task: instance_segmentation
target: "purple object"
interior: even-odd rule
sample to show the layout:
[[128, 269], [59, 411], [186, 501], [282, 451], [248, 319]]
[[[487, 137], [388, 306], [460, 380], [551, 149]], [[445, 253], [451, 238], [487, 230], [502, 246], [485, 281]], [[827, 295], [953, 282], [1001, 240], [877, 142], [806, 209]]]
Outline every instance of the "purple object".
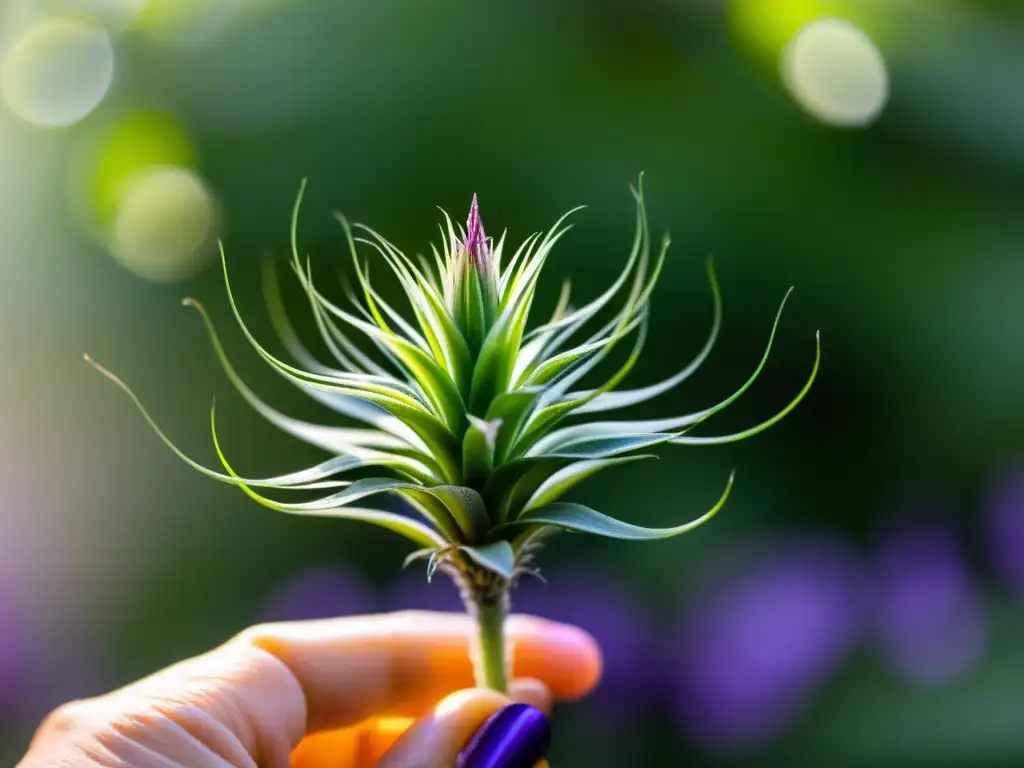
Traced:
[[1024, 596], [1024, 463], [1000, 472], [991, 483], [985, 510], [985, 530], [987, 547], [995, 571], [1017, 592]]
[[593, 635], [601, 649], [604, 661], [603, 681], [592, 697], [595, 704], [621, 718], [641, 716], [649, 709], [657, 694], [657, 646], [649, 617], [640, 598], [624, 584], [596, 571], [574, 570], [548, 573], [545, 569], [546, 584], [536, 579], [526, 578], [511, 592], [512, 612], [531, 614], [576, 625]]
[[675, 670], [675, 701], [679, 726], [695, 741], [710, 747], [742, 750], [768, 742], [793, 722], [809, 697], [836, 670], [860, 636], [862, 624], [862, 573], [858, 559], [841, 541], [815, 537], [779, 544], [764, 543], [737, 553], [730, 566], [709, 581], [709, 587], [686, 615], [665, 664]]
[[985, 617], [979, 596], [972, 582], [955, 532], [938, 517], [901, 521], [886, 533], [879, 546], [875, 601], [877, 607], [876, 626], [879, 644], [888, 661], [904, 676], [920, 684], [937, 685], [954, 681], [967, 673], [982, 656], [986, 641]]
[[379, 606], [371, 587], [363, 578], [354, 572], [340, 566], [328, 565], [301, 571], [286, 580], [269, 595], [261, 613], [261, 621], [293, 621], [319, 619], [373, 613]]
[[478, 731], [458, 760], [458, 768], [531, 768], [547, 754], [550, 744], [551, 729], [549, 720], [540, 710], [525, 704], [518, 703], [507, 706], [491, 716]]

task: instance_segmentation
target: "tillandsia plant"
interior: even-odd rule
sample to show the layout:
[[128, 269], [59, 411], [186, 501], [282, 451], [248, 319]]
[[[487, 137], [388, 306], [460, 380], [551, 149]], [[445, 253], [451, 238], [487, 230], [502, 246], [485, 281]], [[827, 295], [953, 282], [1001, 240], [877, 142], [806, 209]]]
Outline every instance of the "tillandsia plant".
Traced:
[[[529, 236], [506, 261], [505, 235], [496, 242], [486, 236], [475, 195], [465, 230], [445, 216], [441, 249], [432, 248], [432, 258], [410, 258], [378, 233], [340, 217], [356, 279], [343, 306], [333, 302], [315, 286], [309, 257], [300, 257], [296, 234], [302, 191], [294, 205], [291, 268], [308, 301], [308, 311], [333, 362], [327, 366], [302, 344], [285, 308], [273, 267], [263, 273], [269, 311], [282, 344], [296, 364], [286, 363], [255, 338], [243, 320], [231, 289], [223, 248], [221, 256], [229, 303], [244, 336], [269, 367], [336, 415], [328, 425], [293, 419], [264, 402], [238, 377], [202, 305], [189, 298], [184, 302], [201, 313], [216, 353], [234, 387], [257, 412], [284, 431], [331, 454], [322, 463], [273, 478], [242, 478], [229, 463], [219, 443], [214, 410], [210, 412], [213, 443], [224, 471], [209, 469], [184, 454], [159, 428], [130, 389], [107, 369], [92, 363], [127, 392], [162, 440], [184, 461], [207, 476], [239, 487], [260, 504], [282, 512], [366, 521], [394, 531], [418, 545], [406, 563], [424, 557], [428, 578], [439, 570], [452, 575], [479, 630], [473, 656], [478, 685], [507, 691], [509, 658], [503, 628], [509, 605], [509, 590], [521, 576], [536, 573], [535, 558], [540, 542], [558, 531], [580, 532], [627, 540], [656, 540], [684, 534], [712, 518], [725, 503], [732, 485], [731, 476], [721, 497], [704, 516], [671, 528], [644, 528], [561, 498], [577, 484], [596, 473], [646, 457], [655, 446], [716, 444], [741, 440], [767, 428], [789, 413], [811, 388], [820, 362], [820, 342], [808, 382], [788, 405], [767, 421], [738, 433], [715, 437], [691, 436], [690, 430], [734, 402], [750, 387], [765, 365], [783, 308], [776, 316], [764, 355], [750, 379], [719, 404], [692, 414], [647, 420], [609, 420], [599, 415], [653, 399], [687, 380], [707, 358], [719, 334], [723, 306], [711, 262], [707, 263], [715, 310], [709, 337], [695, 358], [670, 378], [636, 389], [618, 389], [639, 358], [648, 328], [651, 295], [667, 255], [668, 237], [652, 250], [641, 183], [635, 190], [637, 225], [632, 248], [621, 274], [599, 297], [573, 308], [567, 282], [548, 320], [527, 326], [543, 267], [555, 245], [569, 229], [567, 213], [546, 233]], [[368, 276], [372, 259], [383, 263], [401, 285], [411, 315], [384, 300]], [[381, 493], [399, 496], [409, 507], [402, 512], [356, 506]], [[260, 489], [303, 494], [300, 501], [269, 498]], [[344, 419], [363, 423], [359, 428], [334, 423]], [[585, 377], [598, 380], [583, 389]]]

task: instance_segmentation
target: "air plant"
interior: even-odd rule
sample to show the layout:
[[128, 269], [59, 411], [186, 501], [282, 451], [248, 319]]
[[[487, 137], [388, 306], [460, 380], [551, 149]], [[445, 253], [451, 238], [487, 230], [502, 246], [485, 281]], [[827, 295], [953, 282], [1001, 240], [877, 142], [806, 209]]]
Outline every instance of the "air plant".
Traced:
[[[525, 574], [536, 573], [535, 556], [542, 539], [566, 530], [625, 540], [657, 540], [684, 534], [712, 518], [728, 499], [733, 477], [712, 509], [696, 519], [668, 528], [642, 527], [561, 498], [578, 483], [599, 472], [646, 457], [655, 446], [729, 443], [757, 434], [787, 415], [811, 388], [820, 360], [820, 342], [808, 382], [788, 405], [767, 421], [738, 433], [713, 437], [691, 436], [690, 430], [734, 402], [750, 387], [765, 365], [782, 311], [780, 305], [763, 358], [748, 381], [719, 404], [692, 414], [648, 420], [609, 420], [598, 415], [653, 399], [686, 381], [708, 357], [719, 334], [723, 304], [710, 260], [708, 268], [715, 313], [708, 338], [696, 357], [670, 378], [635, 389], [618, 389], [639, 358], [648, 329], [650, 298], [665, 261], [669, 239], [652, 249], [641, 183], [636, 189], [636, 234], [622, 274], [600, 295], [579, 307], [571, 307], [567, 282], [548, 320], [527, 327], [541, 272], [553, 248], [570, 228], [565, 214], [547, 232], [530, 235], [506, 261], [505, 234], [497, 242], [486, 236], [475, 195], [465, 230], [446, 216], [441, 228], [442, 248], [413, 260], [374, 230], [339, 217], [351, 256], [356, 283], [347, 289], [347, 305], [335, 304], [315, 286], [309, 258], [301, 258], [296, 234], [303, 190], [296, 199], [291, 226], [291, 268], [308, 301], [310, 314], [333, 363], [326, 365], [302, 344], [286, 312], [274, 269], [264, 271], [268, 310], [282, 343], [296, 363], [284, 362], [253, 336], [240, 314], [231, 287], [222, 246], [221, 258], [230, 306], [246, 340], [273, 370], [335, 414], [330, 425], [299, 421], [266, 404], [237, 375], [203, 306], [189, 298], [184, 303], [200, 312], [217, 356], [235, 388], [258, 413], [285, 432], [331, 454], [318, 465], [262, 480], [241, 477], [229, 463], [219, 443], [214, 410], [210, 411], [213, 442], [224, 472], [205, 467], [184, 454], [159, 428], [130, 389], [106, 368], [92, 364], [126, 391], [167, 447], [202, 474], [238, 487], [259, 503], [280, 512], [358, 520], [385, 527], [418, 545], [406, 562], [426, 558], [428, 578], [438, 570], [452, 575], [479, 630], [472, 657], [478, 684], [505, 692], [508, 684], [508, 653], [503, 630], [510, 588]], [[369, 280], [370, 261], [382, 262], [402, 287], [411, 315], [388, 303]], [[407, 511], [373, 509], [356, 505], [384, 493], [402, 498]], [[262, 489], [304, 493], [303, 500], [285, 501], [263, 495]], [[580, 385], [587, 377], [598, 379], [587, 389]], [[628, 346], [622, 361], [612, 355]], [[358, 428], [334, 422], [362, 422]], [[358, 479], [340, 479], [359, 470]]]

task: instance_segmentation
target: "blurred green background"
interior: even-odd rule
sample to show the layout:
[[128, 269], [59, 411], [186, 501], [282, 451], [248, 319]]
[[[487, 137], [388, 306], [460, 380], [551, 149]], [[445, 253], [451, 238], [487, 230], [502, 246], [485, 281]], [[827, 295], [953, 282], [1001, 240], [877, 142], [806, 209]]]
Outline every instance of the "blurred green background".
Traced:
[[556, 713], [555, 766], [1020, 765], [1024, 759], [1024, 340], [1024, 4], [1007, 0], [578, 0], [472, 3], [453, 0], [5, 0], [0, 22], [0, 764], [14, 763], [44, 712], [70, 698], [97, 694], [216, 644], [258, 620], [450, 604], [450, 588], [399, 570], [404, 543], [372, 527], [276, 515], [185, 467], [159, 444], [127, 400], [81, 361], [85, 350], [124, 376], [184, 449], [210, 462], [206, 411], [216, 395], [229, 451], [249, 473], [286, 471], [317, 455], [266, 425], [233, 394], [183, 296], [199, 297], [211, 311], [238, 366], [263, 396], [298, 416], [319, 413], [258, 362], [232, 323], [210, 244], [222, 236], [244, 311], [261, 337], [271, 338], [259, 288], [260, 257], [286, 252], [290, 208], [302, 177], [310, 178], [300, 237], [322, 270], [347, 263], [334, 209], [374, 227], [411, 253], [437, 241], [438, 205], [460, 218], [477, 192], [488, 231], [519, 241], [579, 203], [588, 206], [547, 265], [549, 301], [568, 275], [579, 298], [594, 296], [617, 276], [632, 240], [633, 210], [628, 187], [643, 170], [654, 231], [671, 231], [673, 247], [654, 301], [649, 348], [628, 383], [635, 387], [678, 371], [702, 345], [712, 314], [703, 262], [713, 253], [726, 304], [721, 344], [699, 375], [643, 413], [675, 415], [714, 403], [745, 380], [760, 357], [778, 301], [795, 284], [770, 363], [754, 389], [704, 430], [718, 435], [756, 423], [786, 403], [810, 371], [816, 329], [822, 330], [823, 370], [807, 401], [777, 427], [743, 444], [664, 450], [661, 459], [598, 478], [576, 495], [610, 513], [650, 525], [694, 517], [716, 498], [730, 469], [737, 468], [737, 490], [715, 522], [681, 539], [643, 546], [570, 537], [552, 540], [541, 563], [551, 585], [525, 584], [517, 606], [583, 623], [605, 644], [610, 674], [604, 691]]

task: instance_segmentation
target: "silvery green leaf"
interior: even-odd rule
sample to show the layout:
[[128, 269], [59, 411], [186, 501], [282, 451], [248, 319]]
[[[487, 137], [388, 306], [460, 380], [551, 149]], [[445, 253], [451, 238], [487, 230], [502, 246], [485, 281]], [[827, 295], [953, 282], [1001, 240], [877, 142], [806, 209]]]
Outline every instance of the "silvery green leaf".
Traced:
[[789, 404], [769, 419], [754, 427], [730, 435], [707, 437], [693, 437], [686, 435], [674, 438], [669, 442], [676, 444], [698, 445], [703, 444], [720, 444], [739, 441], [760, 433], [776, 423], [786, 416], [799, 404], [809, 391], [815, 380], [819, 369], [821, 352], [820, 333], [816, 335], [816, 354], [811, 373], [803, 387]]
[[542, 390], [538, 389], [521, 389], [504, 393], [495, 398], [487, 410], [486, 421], [502, 421], [502, 426], [498, 433], [495, 449], [495, 464], [499, 465], [505, 462], [514, 442], [519, 435], [522, 427], [533, 412]]
[[344, 487], [351, 485], [346, 481], [330, 481], [326, 479], [353, 469], [372, 466], [386, 467], [411, 474], [427, 474], [426, 469], [406, 457], [391, 455], [384, 452], [365, 449], [357, 454], [336, 456], [309, 468], [286, 474], [267, 478], [240, 478], [233, 475], [226, 475], [206, 467], [185, 454], [162, 430], [141, 403], [138, 397], [124, 381], [86, 355], [87, 362], [123, 390], [136, 406], [147, 423], [165, 445], [187, 465], [207, 476], [228, 484], [275, 488], [286, 490], [311, 490]]
[[[712, 326], [708, 337], [703, 347], [689, 364], [677, 373], [655, 384], [636, 389], [612, 391], [598, 394], [592, 401], [583, 405], [577, 409], [576, 414], [585, 414], [620, 409], [644, 402], [669, 391], [688, 379], [701, 367], [715, 346], [721, 328], [722, 314], [722, 303], [721, 294], [714, 271], [713, 263], [709, 258], [707, 267], [714, 300], [714, 314]], [[574, 392], [574, 397], [586, 396], [592, 392]]]
[[507, 522], [505, 527], [513, 527], [523, 525], [551, 525], [565, 530], [593, 534], [615, 539], [640, 541], [661, 539], [676, 536], [690, 531], [706, 522], [716, 515], [725, 503], [732, 488], [733, 479], [731, 475], [728, 484], [720, 499], [708, 512], [696, 519], [678, 526], [663, 528], [652, 528], [634, 525], [608, 516], [582, 505], [565, 502], [558, 502], [526, 512], [516, 519]]
[[441, 470], [445, 480], [456, 481], [461, 470], [459, 458], [460, 445], [446, 424], [437, 418], [426, 406], [396, 389], [378, 385], [369, 377], [351, 374], [345, 379], [316, 375], [297, 369], [282, 362], [265, 350], [250, 332], [241, 316], [231, 291], [223, 249], [220, 249], [229, 302], [236, 319], [247, 340], [263, 359], [287, 379], [310, 388], [361, 399], [380, 407], [405, 424], [427, 448], [430, 456]]
[[[448, 543], [438, 532], [426, 525], [403, 515], [376, 510], [348, 506], [318, 510], [312, 512], [295, 505], [278, 502], [263, 496], [242, 482], [239, 486], [248, 496], [262, 505], [274, 510], [290, 514], [330, 517], [367, 522], [399, 534], [423, 547], [445, 547]], [[227, 463], [221, 453], [221, 458], [227, 472], [236, 480], [240, 480]]]
[[475, 487], [482, 485], [493, 470], [497, 439], [503, 423], [501, 419], [486, 421], [469, 415], [469, 426], [464, 437], [462, 450], [463, 462], [463, 483]]
[[522, 302], [500, 315], [484, 341], [473, 373], [468, 410], [472, 413], [485, 413], [492, 402], [509, 387], [513, 367], [532, 299], [532, 294]]
[[491, 525], [483, 499], [478, 492], [468, 487], [452, 485], [445, 485], [426, 488], [410, 487], [403, 490], [403, 495], [421, 498], [425, 495], [432, 497], [444, 505], [451, 517], [455, 519], [464, 537], [470, 541], [479, 540], [485, 536]]
[[332, 390], [354, 395], [373, 402], [378, 402], [386, 407], [387, 403], [397, 403], [431, 414], [428, 404], [419, 399], [417, 394], [404, 383], [394, 379], [366, 374], [348, 373], [333, 375], [322, 375], [303, 370], [285, 363], [268, 351], [253, 335], [241, 315], [233, 294], [227, 270], [226, 255], [221, 247], [221, 258], [228, 300], [235, 318], [247, 341], [260, 356], [273, 367], [295, 379], [312, 384], [320, 384]]
[[525, 502], [524, 509], [528, 510], [544, 506], [554, 502], [572, 488], [593, 475], [605, 469], [639, 460], [657, 458], [652, 455], [645, 454], [614, 458], [585, 460], [573, 463], [557, 471], [545, 480], [531, 495], [529, 499]]
[[[338, 511], [364, 498], [389, 492], [405, 496], [407, 501], [428, 520], [445, 541], [456, 541], [461, 539], [461, 529], [458, 521], [442, 500], [418, 484], [390, 478], [362, 478], [347, 485], [344, 489], [310, 501], [289, 503], [274, 501], [261, 496], [262, 501], [281, 511], [319, 516], [340, 516]], [[211, 411], [211, 431], [215, 450], [224, 468], [250, 496], [256, 497], [255, 493], [232, 469], [221, 447], [216, 428], [215, 413]]]
[[587, 304], [541, 326], [533, 330], [526, 338], [529, 342], [539, 338], [547, 339], [538, 352], [532, 355], [533, 359], [546, 359], [559, 348], [613, 299], [626, 283], [629, 277], [633, 273], [636, 263], [642, 252], [641, 230], [638, 228], [636, 241], [628, 261], [613, 284], [600, 296]]
[[530, 235], [519, 247], [510, 262], [508, 266], [503, 272], [502, 276], [499, 282], [499, 290], [502, 303], [505, 304], [510, 296], [510, 288], [513, 278], [518, 272], [517, 268], [520, 261], [524, 259], [528, 259], [530, 254], [540, 240], [543, 233], [537, 232]]
[[561, 435], [574, 428], [570, 427], [554, 433], [535, 444], [527, 454], [527, 458], [548, 456], [579, 459], [611, 457], [667, 442], [678, 435], [674, 433], [655, 433], [623, 434], [616, 431], [602, 432], [598, 430], [589, 431], [585, 434]]
[[[380, 295], [372, 285], [369, 277], [370, 263], [363, 264], [353, 251], [353, 260], [357, 281], [363, 293], [363, 298], [371, 319], [386, 333], [405, 339], [425, 353], [433, 355], [435, 350], [425, 337]], [[359, 242], [379, 250], [379, 246], [371, 240], [356, 238], [354, 242]], [[398, 330], [393, 329], [387, 319], [396, 326]], [[435, 356], [435, 362], [443, 362]]]
[[483, 343], [474, 372], [468, 408], [471, 413], [485, 413], [495, 398], [509, 389], [512, 376], [541, 269], [553, 245], [568, 231], [568, 227], [561, 227], [561, 223], [570, 215], [572, 211], [557, 221], [549, 233], [534, 251], [528, 254], [519, 264], [515, 274], [510, 280], [501, 299], [498, 318], [490, 329]]
[[544, 467], [547, 473], [542, 477], [541, 481], [571, 462], [570, 458], [546, 457], [531, 457], [518, 459], [499, 466], [486, 482], [481, 492], [491, 518], [497, 521], [505, 520], [509, 513], [512, 496], [520, 482], [531, 472], [541, 472]]
[[481, 566], [507, 579], [511, 579], [515, 571], [515, 554], [511, 545], [508, 541], [502, 540], [490, 544], [475, 546], [460, 546], [459, 549]]
[[[461, 431], [465, 415], [461, 394], [447, 372], [437, 364], [432, 357], [415, 343], [392, 332], [387, 328], [363, 320], [329, 302], [315, 290], [307, 276], [301, 273], [301, 266], [293, 238], [293, 253], [294, 265], [305, 290], [310, 293], [315, 293], [320, 304], [329, 312], [344, 322], [368, 335], [387, 348], [402, 365], [410, 376], [415, 379], [436, 409], [434, 413], [451, 429]], [[227, 275], [225, 268], [225, 282]]]
[[[553, 356], [534, 367], [529, 375], [524, 374], [521, 380], [516, 384], [516, 388], [525, 387], [533, 388], [550, 387], [567, 373], [575, 369], [581, 362], [600, 357], [600, 353], [617, 343], [620, 338], [635, 329], [643, 320], [643, 316], [635, 316], [627, 321], [619, 334], [612, 333]], [[585, 400], [592, 393], [584, 393], [581, 397]]]
[[[555, 330], [549, 330], [540, 333], [530, 332], [524, 336], [524, 341], [517, 355], [511, 380], [522, 381], [527, 370], [531, 369], [545, 347], [554, 335]], [[559, 322], [570, 309], [569, 300], [571, 289], [571, 284], [569, 280], [565, 280], [558, 300], [547, 325]]]
[[[437, 364], [430, 355], [411, 342], [395, 334], [388, 333], [379, 327], [360, 319], [319, 297], [321, 302], [328, 311], [354, 327], [375, 338], [391, 352], [413, 379], [417, 382], [429, 401], [432, 413], [449, 429], [458, 430], [462, 428], [465, 418], [465, 407], [460, 393], [446, 371]], [[345, 381], [346, 385], [366, 388], [366, 383]]]
[[[434, 463], [429, 453], [422, 448], [420, 440], [401, 422], [379, 407], [355, 398], [324, 392], [325, 396], [346, 398], [347, 402], [333, 402], [334, 409], [357, 418], [361, 416], [370, 423], [381, 426], [379, 431], [325, 426], [294, 419], [269, 406], [248, 387], [234, 369], [203, 306], [193, 299], [186, 299], [184, 303], [198, 311], [205, 325], [217, 358], [232, 384], [247, 402], [266, 419], [287, 433], [312, 445], [337, 453], [356, 453], [363, 448], [386, 448], [393, 454], [404, 455], [417, 461], [417, 466], [430, 465]], [[310, 392], [321, 392], [311, 388]]]
[[[402, 283], [424, 334], [434, 351], [436, 360], [444, 365], [450, 376], [464, 396], [468, 395], [469, 375], [472, 365], [470, 351], [462, 334], [444, 303], [444, 297], [438, 293], [429, 276], [418, 272], [409, 259], [383, 237], [368, 227], [357, 225], [375, 240], [374, 244], [384, 257]], [[338, 220], [347, 228], [347, 221], [339, 215]]]
[[643, 274], [648, 256], [649, 238], [642, 192], [642, 178], [641, 183], [635, 194], [637, 201], [637, 226], [632, 250], [625, 266], [619, 276], [605, 292], [595, 300], [551, 323], [544, 325], [532, 332], [533, 335], [546, 335], [549, 340], [537, 358], [545, 360], [602, 310], [625, 285], [630, 275], [636, 268], [638, 274]]
[[[482, 492], [493, 520], [502, 520], [518, 510], [535, 490], [554, 473], [579, 460], [610, 458], [668, 442], [677, 435], [669, 433], [665, 434], [622, 436], [616, 436], [606, 439], [590, 439], [568, 444], [557, 452], [525, 456], [498, 466], [485, 485]], [[519, 507], [513, 501], [513, 495], [518, 499]], [[523, 482], [529, 474], [532, 480]]]
[[[690, 428], [706, 420], [731, 404], [749, 388], [761, 373], [768, 359], [781, 315], [788, 297], [787, 293], [776, 315], [766, 348], [758, 365], [751, 377], [729, 397], [712, 407], [693, 414], [665, 419], [591, 422], [572, 426], [552, 432], [540, 440], [534, 450], [538, 452], [557, 452], [565, 442], [596, 438], [606, 438], [619, 434], [626, 434], [650, 431], [663, 431]], [[676, 435], [671, 442], [681, 444], [693, 444], [737, 441], [756, 434], [782, 419], [799, 403], [808, 392], [816, 377], [820, 361], [820, 338], [816, 342], [816, 356], [810, 376], [802, 389], [789, 404], [772, 418], [753, 428], [721, 438], [715, 437], [705, 438]]]
[[[572, 413], [580, 405], [588, 402], [601, 392], [610, 390], [629, 373], [638, 359], [645, 341], [647, 325], [645, 320], [640, 326], [635, 344], [631, 353], [623, 365], [593, 394], [581, 399], [560, 402], [539, 409], [531, 416], [511, 451], [511, 456], [521, 456], [528, 452], [533, 445], [557, 424]], [[613, 345], [609, 345], [601, 353], [606, 354]], [[633, 430], [637, 432], [658, 430]]]
[[436, 550], [430, 554], [427, 565], [426, 574], [427, 582], [430, 583], [437, 569], [442, 561], [442, 556]]

